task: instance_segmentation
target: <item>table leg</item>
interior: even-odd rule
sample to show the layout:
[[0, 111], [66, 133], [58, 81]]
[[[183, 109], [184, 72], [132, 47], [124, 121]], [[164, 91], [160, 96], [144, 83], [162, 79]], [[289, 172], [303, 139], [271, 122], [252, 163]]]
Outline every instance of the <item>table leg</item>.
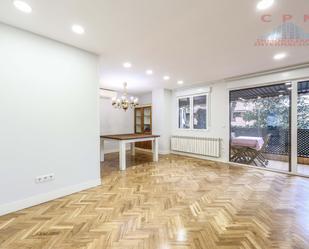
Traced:
[[105, 161], [104, 160], [104, 139], [101, 139], [100, 142], [100, 154], [101, 162]]
[[126, 145], [124, 141], [120, 141], [119, 144], [119, 169], [122, 170], [126, 170]]
[[153, 149], [153, 160], [154, 162], [158, 162], [158, 138], [155, 138], [153, 141], [152, 145]]
[[131, 155], [134, 156], [135, 156], [135, 144], [133, 141], [131, 144]]

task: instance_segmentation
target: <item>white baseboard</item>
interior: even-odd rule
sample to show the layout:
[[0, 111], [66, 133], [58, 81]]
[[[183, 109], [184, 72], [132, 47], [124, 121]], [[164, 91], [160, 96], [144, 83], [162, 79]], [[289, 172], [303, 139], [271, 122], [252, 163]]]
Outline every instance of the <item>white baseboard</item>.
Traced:
[[[106, 150], [104, 154], [115, 153], [115, 152], [119, 152], [119, 150], [117, 149], [109, 149], [111, 150]], [[152, 153], [152, 150], [146, 149], [135, 147], [135, 149], [141, 151], [145, 152]], [[171, 153], [172, 152], [168, 150], [166, 151], [159, 150], [159, 154], [164, 155], [166, 155]], [[131, 149], [126, 149], [127, 151]]]
[[[136, 147], [135, 149], [141, 151], [149, 153], [153, 153], [154, 152], [150, 149], [145, 149]], [[159, 150], [159, 154], [161, 155], [165, 155], [170, 154], [170, 151], [168, 150], [165, 151]]]
[[206, 156], [200, 155], [189, 153], [182, 152], [176, 151], [171, 151], [171, 154], [173, 154], [185, 156], [201, 159], [213, 161], [225, 163], [227, 163], [229, 162], [222, 159], [223, 158], [218, 158]]
[[34, 196], [21, 200], [13, 202], [6, 204], [0, 205], [0, 216], [3, 215], [20, 210], [37, 205], [43, 203], [62, 197], [91, 188], [101, 185], [101, 179], [96, 179], [98, 180], [93, 180], [79, 184], [63, 188], [42, 194]]
[[152, 153], [152, 150], [150, 149], [145, 149], [137, 147], [135, 147], [135, 150], [141, 151], [149, 153]]
[[167, 151], [159, 150], [159, 154], [164, 155], [170, 154], [171, 152], [172, 151], [166, 150]]
[[106, 149], [108, 150], [104, 150], [104, 156], [106, 154], [119, 152], [119, 149]]
[[[119, 152], [119, 149], [106, 149], [108, 150], [104, 150], [104, 155], [107, 154]], [[130, 148], [126, 148], [126, 151], [130, 150]]]

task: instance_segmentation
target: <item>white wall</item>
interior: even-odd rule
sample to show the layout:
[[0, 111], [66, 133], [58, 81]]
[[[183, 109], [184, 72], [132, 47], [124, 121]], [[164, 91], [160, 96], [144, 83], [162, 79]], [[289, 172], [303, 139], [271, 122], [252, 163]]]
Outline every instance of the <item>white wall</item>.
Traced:
[[[111, 103], [111, 99], [105, 98], [100, 98], [100, 131], [101, 135], [123, 134], [134, 133], [134, 110], [130, 109], [130, 108], [126, 111], [114, 108]], [[119, 150], [118, 146], [118, 142], [109, 141], [105, 141], [104, 145], [104, 149], [105, 153], [115, 152]]]
[[[173, 91], [172, 104], [172, 135], [191, 136], [197, 136], [215, 138], [221, 138], [222, 140], [221, 144], [222, 150], [221, 157], [218, 159], [210, 157], [205, 157], [205, 158], [213, 160], [228, 161], [229, 151], [229, 125], [228, 127], [229, 119], [229, 104], [228, 102], [229, 98], [228, 94], [227, 85], [225, 82], [220, 82], [210, 85], [203, 85], [210, 88], [208, 112], [209, 117], [208, 130], [206, 131], [191, 131], [178, 129], [178, 121], [177, 98], [176, 94], [183, 90], [177, 90]], [[198, 90], [201, 86], [197, 88], [193, 88], [190, 90], [194, 91], [194, 89]]]
[[[16, 210], [100, 184], [99, 146], [98, 87], [97, 57], [88, 53], [45, 38], [4, 25], [0, 24], [0, 150], [0, 214]], [[55, 180], [51, 182], [36, 184], [35, 177], [51, 173], [55, 173]]]
[[177, 101], [176, 93], [180, 91], [189, 90], [187, 89], [173, 90], [172, 103], [172, 135], [194, 136], [198, 136], [218, 138], [222, 138], [222, 153], [220, 158], [204, 157], [206, 159], [217, 160], [225, 162], [229, 162], [229, 90], [238, 89], [257, 86], [266, 85], [282, 82], [291, 81], [301, 79], [309, 79], [309, 68], [300, 68], [302, 69], [287, 70], [283, 72], [276, 72], [265, 75], [256, 76], [249, 78], [218, 82], [213, 84], [203, 84], [190, 88], [191, 90], [198, 89], [202, 87], [211, 87], [210, 100], [210, 110], [209, 131], [186, 131], [177, 129], [178, 122]]
[[281, 83], [283, 82], [296, 80], [307, 79], [309, 78], [309, 67], [304, 67], [306, 68], [292, 69], [281, 72], [275, 72], [263, 75], [259, 75], [249, 78], [241, 79], [237, 79], [230, 81], [227, 82], [227, 88], [230, 89], [237, 89], [241, 88], [258, 86], [262, 85], [266, 85], [276, 83]]
[[152, 133], [155, 135], [160, 135], [159, 142], [159, 154], [166, 154], [170, 153], [170, 143], [171, 127], [172, 129], [171, 122], [171, 111], [172, 95], [172, 91], [165, 89], [157, 89], [152, 91]]
[[138, 96], [139, 101], [139, 105], [151, 105], [152, 103], [152, 93], [150, 93], [152, 92], [148, 93]]

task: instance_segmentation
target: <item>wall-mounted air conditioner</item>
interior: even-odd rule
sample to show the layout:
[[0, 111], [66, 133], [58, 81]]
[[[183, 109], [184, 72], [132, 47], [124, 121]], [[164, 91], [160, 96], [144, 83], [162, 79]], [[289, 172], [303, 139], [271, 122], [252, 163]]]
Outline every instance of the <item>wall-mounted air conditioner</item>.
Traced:
[[117, 95], [117, 92], [111, 90], [105, 89], [100, 88], [99, 92], [100, 94], [100, 98], [106, 98], [110, 99], [115, 97], [116, 99]]

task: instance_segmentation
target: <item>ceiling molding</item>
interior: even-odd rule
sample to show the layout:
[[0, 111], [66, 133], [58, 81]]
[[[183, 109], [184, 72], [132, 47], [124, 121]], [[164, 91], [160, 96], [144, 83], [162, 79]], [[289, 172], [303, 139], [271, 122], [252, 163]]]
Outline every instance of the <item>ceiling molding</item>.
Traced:
[[59, 40], [61, 39], [56, 39], [46, 35], [41, 34], [37, 32], [32, 31], [28, 29], [26, 29], [4, 22], [0, 20], [0, 25], [4, 25], [10, 27], [10, 28], [18, 30], [22, 32], [28, 33], [35, 36], [42, 38], [40, 39], [50, 40], [59, 44], [79, 50], [95, 56], [99, 58], [101, 56], [100, 54], [90, 50], [77, 46], [74, 45], [70, 43]]
[[257, 72], [252, 73], [248, 74], [240, 75], [227, 78], [224, 79], [224, 81], [228, 82], [240, 80], [247, 79], [255, 77], [263, 76], [272, 74], [277, 73], [300, 69], [307, 68], [309, 67], [309, 62], [305, 63], [297, 64], [291, 66], [281, 67], [273, 69]]

